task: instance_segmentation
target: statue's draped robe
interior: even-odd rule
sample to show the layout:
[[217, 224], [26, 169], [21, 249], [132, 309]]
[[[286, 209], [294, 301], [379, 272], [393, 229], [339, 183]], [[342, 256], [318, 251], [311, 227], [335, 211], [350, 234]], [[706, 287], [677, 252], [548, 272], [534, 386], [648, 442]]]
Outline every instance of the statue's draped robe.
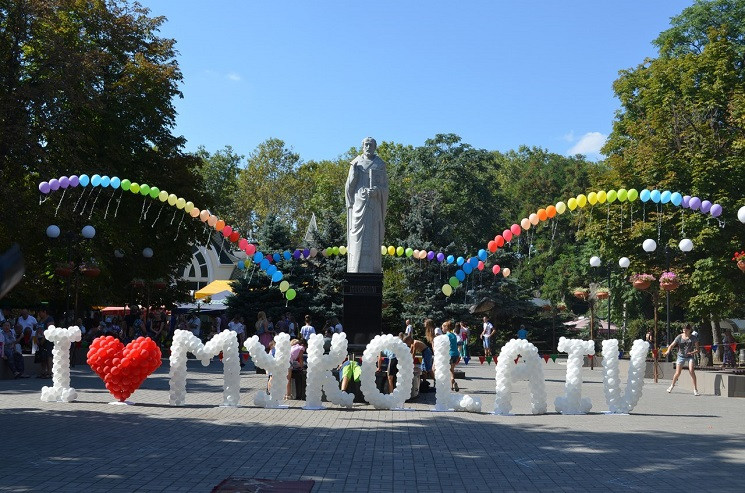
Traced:
[[[383, 242], [385, 230], [384, 223], [386, 212], [389, 188], [385, 162], [376, 155], [371, 160], [362, 155], [356, 158], [351, 162], [345, 189], [346, 193], [347, 219], [347, 272], [354, 273], [382, 273], [381, 248]], [[378, 187], [378, 192], [369, 194], [367, 199], [363, 199], [363, 189]]]

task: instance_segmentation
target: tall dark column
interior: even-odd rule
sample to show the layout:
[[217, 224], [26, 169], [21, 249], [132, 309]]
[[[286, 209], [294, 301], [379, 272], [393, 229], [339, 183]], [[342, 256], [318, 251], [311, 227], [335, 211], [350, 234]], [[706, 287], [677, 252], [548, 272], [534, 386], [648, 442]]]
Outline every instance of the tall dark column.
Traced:
[[350, 345], [367, 345], [375, 336], [380, 334], [382, 329], [382, 307], [383, 275], [370, 273], [347, 273], [343, 285], [344, 304], [343, 311], [343, 325]]

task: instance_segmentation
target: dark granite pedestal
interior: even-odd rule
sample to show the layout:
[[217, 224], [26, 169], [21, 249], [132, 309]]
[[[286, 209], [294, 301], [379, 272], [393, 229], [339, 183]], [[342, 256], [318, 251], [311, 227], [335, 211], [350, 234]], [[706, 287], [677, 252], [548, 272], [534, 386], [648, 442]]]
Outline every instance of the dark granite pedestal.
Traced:
[[343, 285], [344, 304], [343, 309], [343, 324], [350, 346], [363, 346], [369, 343], [375, 336], [380, 334], [382, 329], [382, 298], [383, 274], [357, 273], [347, 273]]

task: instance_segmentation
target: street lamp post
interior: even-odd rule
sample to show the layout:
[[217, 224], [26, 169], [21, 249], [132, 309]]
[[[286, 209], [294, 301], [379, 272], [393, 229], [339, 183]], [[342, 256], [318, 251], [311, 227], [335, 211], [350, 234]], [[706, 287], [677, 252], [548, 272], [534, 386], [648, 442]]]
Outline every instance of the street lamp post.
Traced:
[[[78, 298], [78, 281], [82, 262], [78, 257], [77, 249], [73, 252], [73, 246], [77, 246], [81, 240], [76, 233], [72, 231], [68, 231], [62, 234], [60, 228], [56, 225], [51, 225], [46, 228], [46, 235], [51, 239], [55, 239], [62, 236], [67, 244], [67, 264], [73, 264], [72, 270], [69, 274], [74, 276], [75, 300], [73, 317], [73, 321], [77, 318]], [[81, 229], [80, 236], [84, 239], [94, 239], [96, 232], [94, 227], [90, 225], [86, 225]], [[70, 307], [70, 280], [68, 275], [66, 286], [66, 303], [65, 312], [67, 317]]]

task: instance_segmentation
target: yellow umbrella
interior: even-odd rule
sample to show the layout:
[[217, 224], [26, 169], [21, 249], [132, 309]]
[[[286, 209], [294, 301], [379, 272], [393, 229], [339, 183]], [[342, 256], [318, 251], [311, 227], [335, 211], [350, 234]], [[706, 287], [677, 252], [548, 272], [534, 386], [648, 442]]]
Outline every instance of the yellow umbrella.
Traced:
[[229, 280], [217, 280], [210, 283], [203, 288], [195, 292], [194, 295], [196, 299], [200, 299], [212, 296], [218, 293], [225, 291], [229, 291], [233, 293]]

